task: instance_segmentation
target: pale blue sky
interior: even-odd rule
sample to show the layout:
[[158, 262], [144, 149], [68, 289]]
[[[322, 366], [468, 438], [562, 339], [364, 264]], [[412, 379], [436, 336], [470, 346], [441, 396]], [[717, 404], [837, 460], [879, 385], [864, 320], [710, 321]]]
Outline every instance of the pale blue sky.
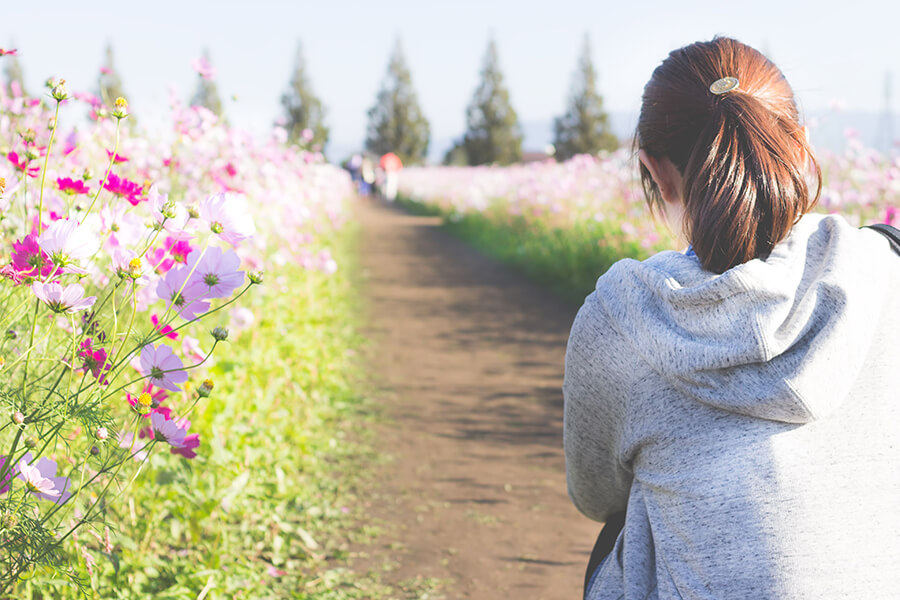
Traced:
[[552, 1], [462, 0], [434, 2], [404, 0], [315, 2], [157, 0], [153, 2], [71, 1], [17, 2], [1, 0], [0, 47], [15, 42], [32, 91], [48, 76], [64, 76], [72, 89], [93, 89], [107, 40], [113, 43], [118, 68], [134, 111], [151, 119], [165, 114], [168, 84], [175, 83], [187, 98], [196, 80], [189, 63], [208, 46], [224, 98], [232, 123], [259, 131], [277, 118], [279, 97], [289, 79], [296, 43], [303, 42], [312, 86], [327, 106], [335, 147], [350, 148], [363, 142], [367, 110], [373, 102], [395, 37], [401, 36], [422, 106], [431, 123], [433, 141], [455, 137], [464, 130], [464, 109], [475, 88], [488, 36], [494, 34], [514, 106], [523, 121], [547, 121], [562, 111], [584, 32], [591, 36], [600, 90], [611, 110], [636, 111], [643, 86], [655, 67], [673, 48], [718, 34], [730, 35], [766, 51], [785, 72], [805, 109], [819, 109], [838, 99], [850, 109], [881, 111], [884, 105], [884, 75], [900, 63], [900, 38], [895, 31], [900, 11], [894, 3], [870, 0], [810, 2], [766, 0], [742, 3], [699, 1]]

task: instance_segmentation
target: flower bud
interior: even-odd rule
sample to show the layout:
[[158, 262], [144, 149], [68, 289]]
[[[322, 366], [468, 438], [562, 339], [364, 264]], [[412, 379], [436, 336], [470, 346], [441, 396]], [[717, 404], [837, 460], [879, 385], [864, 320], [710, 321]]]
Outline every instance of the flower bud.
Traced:
[[5, 334], [7, 339], [9, 340], [13, 340], [17, 338], [17, 334], [15, 330], [13, 329], [8, 329]]
[[252, 284], [262, 284], [264, 277], [264, 273], [261, 271], [252, 271], [247, 274], [249, 279]]
[[19, 411], [16, 411], [12, 416], [12, 420], [16, 425], [20, 425], [24, 424], [25, 420], [25, 417], [23, 413]]
[[89, 168], [85, 168], [82, 174], [82, 180], [84, 181], [88, 181], [92, 179], [93, 177], [93, 173], [91, 169]]
[[224, 230], [224, 228], [222, 224], [218, 222], [213, 222], [210, 227], [210, 229], [213, 233], [217, 234], [221, 234]]
[[94, 456], [96, 456], [100, 454], [100, 449], [95, 445], [93, 445], [90, 449], [90, 454]]
[[187, 209], [189, 217], [193, 219], [199, 218], [200, 214], [198, 209], [196, 207], [192, 206]]
[[202, 398], [207, 398], [210, 394], [214, 387], [214, 382], [210, 379], [205, 379], [197, 389], [198, 396]]
[[32, 449], [36, 447], [39, 443], [39, 439], [35, 436], [28, 436], [24, 441], [26, 448]]
[[96, 434], [97, 439], [101, 440], [102, 441], [107, 439], [109, 434], [107, 428], [101, 426], [97, 429]]
[[69, 98], [67, 87], [66, 89], [66, 82], [64, 79], [60, 79], [59, 82], [54, 85], [51, 90], [51, 95], [57, 102], [61, 102]]
[[228, 337], [229, 333], [227, 328], [222, 327], [215, 327], [210, 333], [214, 339], [218, 342], [225, 341]]
[[56, 120], [55, 118], [51, 118], [48, 122], [47, 128], [50, 132], [56, 128]]
[[20, 132], [20, 136], [22, 137], [23, 141], [26, 145], [33, 144], [35, 140], [36, 134], [33, 129], [30, 128]]
[[112, 116], [120, 120], [128, 116], [127, 107], [128, 109], [128, 104], [125, 98], [119, 97], [115, 100], [114, 107], [112, 112]]

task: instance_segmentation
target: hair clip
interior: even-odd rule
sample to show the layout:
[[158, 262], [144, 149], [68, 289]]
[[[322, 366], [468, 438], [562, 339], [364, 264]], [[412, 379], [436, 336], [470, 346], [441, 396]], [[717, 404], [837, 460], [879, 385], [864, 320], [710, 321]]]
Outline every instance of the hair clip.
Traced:
[[709, 89], [713, 94], [720, 95], [738, 89], [739, 81], [736, 77], [725, 77], [715, 81], [710, 85]]

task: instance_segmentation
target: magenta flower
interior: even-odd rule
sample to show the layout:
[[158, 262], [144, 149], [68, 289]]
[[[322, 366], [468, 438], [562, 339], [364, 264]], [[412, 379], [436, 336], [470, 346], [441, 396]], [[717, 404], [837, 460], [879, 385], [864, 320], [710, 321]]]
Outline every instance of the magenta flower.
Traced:
[[47, 458], [41, 458], [34, 464], [31, 452], [27, 452], [17, 465], [18, 473], [17, 477], [25, 483], [27, 490], [39, 498], [61, 503], [66, 502], [71, 495], [68, 491], [70, 484], [69, 477], [56, 477], [57, 463]]
[[888, 206], [885, 213], [884, 223], [888, 225], [894, 225], [895, 220], [900, 216], [900, 209], [892, 206]]
[[90, 190], [81, 179], [62, 178], [58, 178], [57, 183], [58, 189], [62, 192], [68, 195], [79, 195], [88, 194]]
[[107, 180], [104, 185], [103, 188], [112, 193], [116, 196], [128, 200], [133, 207], [146, 199], [141, 196], [144, 188], [139, 184], [120, 177], [113, 173], [110, 173]]
[[241, 242], [255, 233], [255, 225], [244, 198], [228, 193], [219, 193], [208, 197], [200, 202], [198, 207], [200, 218], [208, 224], [212, 232], [218, 235], [225, 241], [235, 247]]
[[[116, 152], [113, 162], [117, 164], [127, 162], [130, 160], [128, 158], [117, 153]], [[110, 159], [113, 159], [114, 154], [111, 150], [106, 150], [107, 154]]]
[[167, 418], [163, 415], [159, 413], [153, 413], [150, 418], [152, 431], [155, 439], [159, 441], [163, 441], [176, 448], [181, 448], [184, 442], [186, 434], [186, 430], [180, 427], [176, 421]]
[[229, 296], [244, 282], [244, 272], [236, 270], [240, 267], [240, 257], [231, 249], [224, 251], [217, 247], [210, 247], [201, 257], [201, 252], [197, 251], [191, 253], [187, 258], [187, 270], [194, 270], [189, 283], [195, 295], [205, 298], [224, 298]]
[[46, 252], [42, 252], [37, 236], [32, 233], [25, 237], [24, 240], [13, 243], [12, 261], [12, 266], [20, 273], [26, 276], [35, 277], [38, 275], [39, 264], [41, 277], [47, 277], [53, 270], [54, 266], [52, 259]]
[[18, 54], [18, 50], [16, 49], [11, 49], [7, 50], [7, 49], [0, 48], [0, 56], [3, 56], [10, 55], [14, 56]]
[[171, 339], [178, 339], [178, 333], [174, 331], [172, 327], [168, 325], [160, 325], [160, 321], [158, 316], [155, 314], [151, 314], [151, 319], [154, 329], [161, 335], [167, 337]]
[[78, 284], [72, 284], [65, 287], [58, 283], [42, 283], [36, 280], [31, 286], [34, 293], [40, 300], [49, 306], [51, 310], [57, 313], [67, 312], [72, 313], [90, 308], [96, 301], [96, 296], [84, 297], [84, 288]]
[[178, 384], [187, 381], [188, 375], [183, 369], [182, 361], [176, 356], [170, 347], [162, 344], [157, 347], [150, 345], [144, 346], [140, 355], [140, 364], [143, 372], [149, 376], [149, 381], [152, 385], [172, 391], [180, 391]]
[[196, 319], [198, 315], [205, 313], [210, 308], [210, 303], [202, 298], [198, 292], [202, 291], [186, 284], [189, 271], [188, 267], [181, 267], [170, 271], [166, 275], [157, 285], [157, 295], [168, 303], [167, 308], [172, 307], [183, 318], [189, 320]]
[[154, 249], [147, 253], [146, 257], [149, 263], [155, 266], [158, 273], [162, 274], [167, 272], [174, 267], [176, 263], [182, 264], [186, 264], [186, 259], [193, 249], [188, 241], [178, 239], [171, 237], [167, 237], [164, 242], [164, 247]]
[[175, 421], [178, 426], [185, 432], [185, 434], [180, 446], [171, 448], [170, 453], [180, 455], [188, 459], [194, 459], [198, 454], [194, 451], [199, 445], [199, 434], [189, 434], [186, 432], [190, 429], [191, 423], [185, 416]]
[[19, 155], [15, 152], [11, 151], [7, 154], [7, 159], [17, 170], [21, 171], [31, 178], [36, 178], [40, 170], [40, 166], [37, 165], [33, 166], [29, 166], [29, 161], [25, 158], [20, 159]]
[[110, 370], [112, 365], [104, 348], [100, 348], [95, 350], [92, 345], [92, 338], [86, 338], [81, 344], [81, 349], [78, 355], [83, 361], [81, 369], [90, 372], [98, 381], [102, 385], [107, 385], [108, 383], [105, 377], [105, 372]]

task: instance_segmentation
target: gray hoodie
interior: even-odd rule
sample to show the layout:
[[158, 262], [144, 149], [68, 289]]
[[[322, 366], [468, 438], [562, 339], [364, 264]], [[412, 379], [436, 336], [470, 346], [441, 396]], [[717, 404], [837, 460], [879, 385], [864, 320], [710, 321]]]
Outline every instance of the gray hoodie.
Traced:
[[696, 257], [666, 251], [644, 261], [621, 260], [602, 276], [573, 323], [566, 357], [564, 438], [569, 494], [580, 511], [597, 522], [627, 507], [627, 522], [612, 554], [603, 566], [588, 599], [900, 598], [900, 260], [880, 233], [854, 228], [838, 216], [806, 215], [765, 260], [755, 259], [719, 275], [702, 270]]

